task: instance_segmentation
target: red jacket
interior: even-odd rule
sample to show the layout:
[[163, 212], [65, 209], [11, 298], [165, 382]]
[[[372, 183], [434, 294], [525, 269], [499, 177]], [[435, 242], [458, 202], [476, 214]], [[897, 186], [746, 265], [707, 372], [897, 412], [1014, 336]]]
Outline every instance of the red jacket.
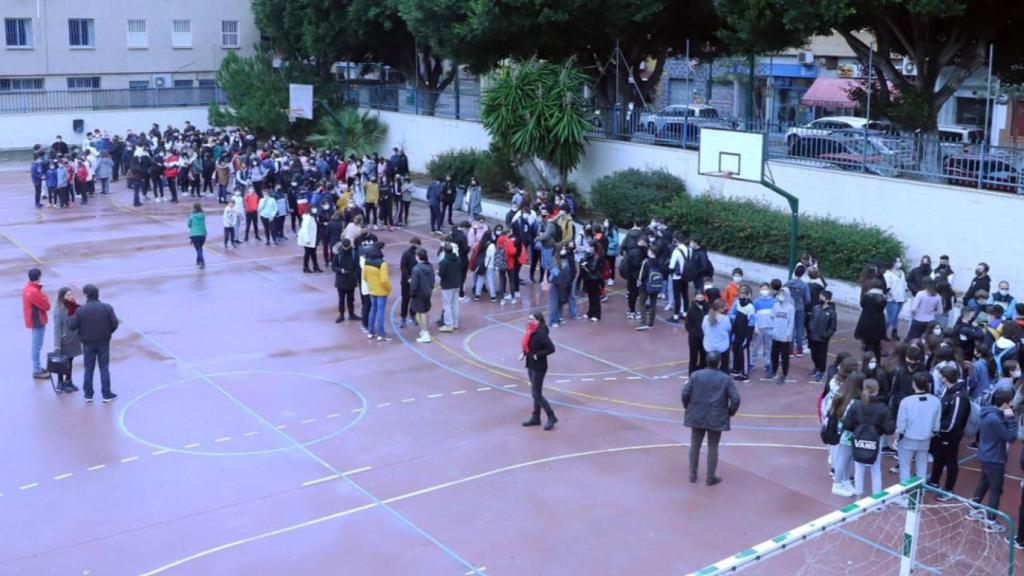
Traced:
[[175, 179], [178, 175], [180, 167], [178, 164], [180, 159], [177, 155], [172, 153], [164, 159], [165, 165], [163, 175], [169, 179]]
[[26, 328], [30, 329], [34, 327], [33, 316], [33, 310], [37, 310], [37, 319], [41, 327], [47, 325], [47, 313], [50, 309], [51, 305], [47, 295], [43, 292], [40, 284], [32, 282], [28, 282], [23, 289], [22, 294], [24, 320]]
[[337, 181], [342, 182], [346, 182], [347, 163], [344, 161], [340, 161], [337, 166], [335, 173], [335, 177]]

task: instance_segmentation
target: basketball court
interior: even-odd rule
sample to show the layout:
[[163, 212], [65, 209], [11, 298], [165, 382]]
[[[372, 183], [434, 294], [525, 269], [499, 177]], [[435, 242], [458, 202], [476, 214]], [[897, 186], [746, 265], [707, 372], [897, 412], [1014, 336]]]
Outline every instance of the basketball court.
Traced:
[[[149, 203], [135, 210], [122, 181], [83, 208], [32, 210], [27, 172], [0, 172], [0, 315], [8, 333], [1, 351], [6, 399], [0, 410], [6, 449], [0, 479], [0, 574], [437, 574], [680, 574], [696, 570], [851, 502], [833, 495], [815, 410], [820, 385], [809, 383], [810, 358], [794, 359], [790, 384], [781, 387], [758, 378], [738, 385], [744, 402], [723, 442], [718, 487], [687, 483], [686, 458], [688, 435], [678, 397], [687, 377], [686, 330], [663, 321], [642, 335], [626, 319], [621, 280], [610, 294], [601, 324], [571, 321], [551, 333], [557, 347], [545, 387], [560, 421], [551, 433], [519, 426], [532, 407], [524, 371], [517, 359], [527, 313], [547, 302], [541, 287], [530, 284], [515, 307], [482, 302], [463, 304], [461, 330], [418, 345], [414, 328], [398, 329], [397, 297], [389, 299], [391, 343], [370, 343], [352, 322], [337, 324], [332, 274], [303, 274], [294, 235], [279, 247], [253, 243], [223, 251], [217, 202], [205, 198], [209, 230], [206, 271], [196, 270], [186, 227], [187, 205]], [[60, 286], [95, 284], [123, 321], [112, 345], [113, 404], [84, 404], [81, 394], [56, 396], [45, 381], [32, 381], [19, 295], [28, 267], [39, 266], [51, 300]], [[412, 228], [381, 233], [397, 296], [399, 256], [415, 234], [433, 255], [438, 240], [427, 231], [425, 206], [414, 204]], [[850, 336], [856, 317], [844, 310], [832, 351], [860, 349]], [[1019, 473], [1012, 464], [1002, 510], [1017, 510]], [[967, 450], [957, 493], [969, 494], [978, 479]], [[880, 544], [863, 548], [887, 563], [899, 559]], [[792, 560], [784, 561], [772, 574], [792, 574]], [[853, 563], [862, 575], [874, 565]], [[844, 574], [831, 567], [811, 574]], [[82, 384], [78, 357], [75, 382]]]

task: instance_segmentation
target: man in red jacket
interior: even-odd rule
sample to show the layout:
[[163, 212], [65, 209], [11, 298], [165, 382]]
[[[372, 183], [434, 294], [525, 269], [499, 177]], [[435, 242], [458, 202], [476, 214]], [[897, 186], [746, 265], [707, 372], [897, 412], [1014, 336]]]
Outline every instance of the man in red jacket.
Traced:
[[40, 281], [41, 271], [37, 268], [31, 268], [28, 273], [28, 282], [23, 289], [22, 296], [24, 320], [26, 327], [32, 331], [32, 340], [31, 349], [34, 378], [44, 379], [50, 377], [40, 362], [40, 358], [47, 321], [47, 313], [50, 309], [51, 305], [47, 296], [43, 291]]

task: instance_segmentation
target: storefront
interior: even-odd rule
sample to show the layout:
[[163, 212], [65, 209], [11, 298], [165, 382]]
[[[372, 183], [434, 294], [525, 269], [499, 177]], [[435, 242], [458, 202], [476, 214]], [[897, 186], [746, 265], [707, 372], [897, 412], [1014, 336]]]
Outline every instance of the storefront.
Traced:
[[860, 86], [862, 81], [848, 78], [822, 77], [815, 80], [801, 98], [801, 104], [809, 110], [810, 120], [828, 116], [855, 116], [859, 105], [849, 97], [850, 91]]
[[817, 76], [817, 66], [792, 63], [760, 62], [757, 69], [757, 75], [765, 79], [764, 101], [763, 105], [764, 117], [773, 123], [792, 124], [802, 124], [814, 119], [809, 109], [801, 103], [804, 95], [814, 82]]

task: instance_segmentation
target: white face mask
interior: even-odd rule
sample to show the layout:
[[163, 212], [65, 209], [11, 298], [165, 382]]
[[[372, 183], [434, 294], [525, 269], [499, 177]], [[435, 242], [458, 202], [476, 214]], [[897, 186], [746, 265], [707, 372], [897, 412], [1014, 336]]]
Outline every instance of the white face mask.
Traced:
[[1006, 296], [1009, 294], [1009, 290], [1007, 289], [1000, 289], [999, 292], [1001, 295]]
[[743, 277], [739, 275], [734, 275], [732, 278], [734, 282], [738, 283], [742, 281]]
[[713, 284], [705, 284], [703, 288], [705, 292], [713, 288]]
[[877, 362], [873, 361], [872, 361], [868, 363], [868, 368], [869, 370], [873, 370], [877, 369]]
[[760, 290], [760, 294], [761, 296], [766, 297], [770, 295], [770, 291], [768, 290]]
[[932, 333], [937, 336], [941, 336], [942, 334], [942, 329], [939, 327], [935, 327], [937, 328], [933, 328]]
[[1020, 369], [1019, 369], [1012, 371], [1012, 377], [1016, 379], [1020, 378], [1022, 373]]
[[780, 294], [776, 297], [779, 302], [785, 302], [785, 296], [782, 294]]

